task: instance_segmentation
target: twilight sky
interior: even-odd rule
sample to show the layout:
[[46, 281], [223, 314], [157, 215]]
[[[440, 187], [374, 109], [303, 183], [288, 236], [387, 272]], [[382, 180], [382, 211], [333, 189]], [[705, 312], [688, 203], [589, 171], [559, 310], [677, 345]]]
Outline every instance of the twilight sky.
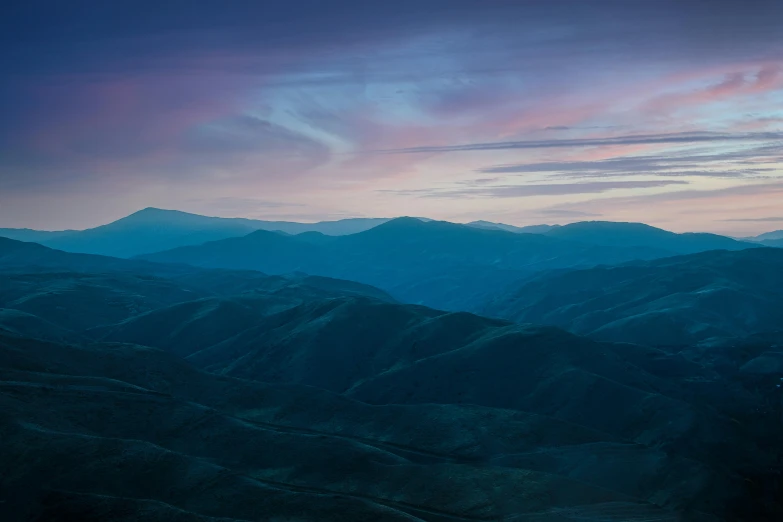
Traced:
[[12, 1], [0, 18], [0, 227], [81, 228], [102, 224], [150, 205], [212, 215], [310, 221], [348, 217], [414, 215], [457, 221], [484, 219], [514, 224], [561, 223], [592, 219], [642, 221], [676, 231], [701, 230], [741, 235], [783, 228], [783, 0], [450, 0], [68, 1]]

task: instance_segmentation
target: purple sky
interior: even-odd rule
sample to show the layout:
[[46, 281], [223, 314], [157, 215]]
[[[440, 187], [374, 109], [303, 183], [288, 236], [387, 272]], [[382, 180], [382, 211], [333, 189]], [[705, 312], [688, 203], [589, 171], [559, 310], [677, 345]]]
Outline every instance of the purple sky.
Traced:
[[0, 16], [0, 227], [81, 228], [105, 223], [149, 205], [212, 215], [310, 221], [345, 217], [415, 215], [457, 221], [483, 219], [520, 225], [596, 219], [642, 221], [676, 231], [703, 230], [742, 235], [783, 227], [783, 2], [777, 0], [525, 1], [521, 0], [273, 1], [18, 2]]

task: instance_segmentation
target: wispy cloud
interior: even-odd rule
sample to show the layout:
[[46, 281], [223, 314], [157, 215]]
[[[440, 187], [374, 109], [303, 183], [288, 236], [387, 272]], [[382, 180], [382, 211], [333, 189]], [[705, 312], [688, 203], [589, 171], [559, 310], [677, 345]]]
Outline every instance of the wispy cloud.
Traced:
[[571, 218], [580, 218], [599, 217], [603, 214], [592, 212], [588, 212], [564, 209], [550, 208], [552, 209], [544, 209], [536, 211], [537, 214], [544, 216], [553, 217], [557, 218], [557, 217], [570, 219]]
[[722, 221], [737, 222], [783, 222], [783, 217], [763, 217], [759, 218], [744, 218], [726, 219]]
[[736, 134], [712, 132], [684, 132], [678, 133], [632, 135], [615, 137], [570, 139], [538, 140], [495, 142], [439, 146], [428, 146], [381, 150], [367, 152], [376, 153], [399, 154], [459, 152], [472, 151], [492, 151], [518, 149], [574, 148], [612, 146], [636, 145], [677, 144], [690, 144], [716, 142], [757, 142], [779, 140], [783, 140], [783, 132], [740, 133]]
[[627, 189], [654, 188], [672, 185], [687, 185], [688, 181], [674, 180], [654, 180], [652, 181], [603, 181], [579, 183], [508, 185], [453, 189], [388, 190], [384, 192], [400, 195], [415, 196], [429, 198], [462, 198], [466, 197], [489, 198], [514, 198], [538, 196], [552, 196], [582, 194], [596, 194], [614, 190]]
[[724, 153], [701, 153], [690, 151], [674, 153], [663, 152], [656, 155], [626, 156], [597, 160], [575, 161], [552, 161], [497, 165], [478, 169], [477, 172], [484, 174], [541, 174], [561, 178], [578, 178], [615, 177], [641, 175], [681, 177], [744, 178], [760, 178], [778, 172], [777, 164], [783, 152], [783, 145], [773, 144], [759, 147], [749, 147]]

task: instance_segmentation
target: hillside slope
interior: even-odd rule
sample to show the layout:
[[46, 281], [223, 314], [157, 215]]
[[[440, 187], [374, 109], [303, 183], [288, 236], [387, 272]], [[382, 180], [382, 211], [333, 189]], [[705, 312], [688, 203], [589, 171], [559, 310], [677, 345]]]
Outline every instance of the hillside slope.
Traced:
[[[578, 517], [610, 513], [657, 520], [675, 520], [673, 513], [651, 501], [677, 506], [699, 481], [712, 482], [705, 467], [651, 448], [624, 443], [603, 434], [549, 418], [510, 411], [444, 405], [370, 407], [314, 388], [270, 385], [204, 374], [165, 353], [130, 345], [99, 344], [80, 347], [36, 341], [0, 334], [0, 401], [2, 405], [0, 465], [6, 470], [0, 512], [20, 520], [23, 515], [42, 521], [67, 515], [89, 521], [124, 512], [126, 516], [187, 516], [192, 520], [220, 519], [241, 520], [295, 517], [316, 520], [496, 520], [536, 513], [536, 520], [561, 520], [564, 510]], [[624, 480], [599, 479], [600, 485], [589, 485], [580, 478], [630, 460], [639, 464]], [[597, 463], [592, 455], [600, 450], [607, 460]], [[665, 476], [655, 469], [660, 465], [672, 466]], [[541, 452], [538, 441], [543, 438], [549, 446]]]
[[573, 332], [605, 340], [634, 342], [644, 344], [689, 344], [712, 337], [744, 336], [763, 331], [778, 329], [783, 322], [783, 249], [760, 248], [734, 252], [717, 251], [618, 266], [545, 274], [520, 286], [490, 302], [483, 310], [486, 315], [501, 317], [519, 322], [532, 322], [559, 326]]

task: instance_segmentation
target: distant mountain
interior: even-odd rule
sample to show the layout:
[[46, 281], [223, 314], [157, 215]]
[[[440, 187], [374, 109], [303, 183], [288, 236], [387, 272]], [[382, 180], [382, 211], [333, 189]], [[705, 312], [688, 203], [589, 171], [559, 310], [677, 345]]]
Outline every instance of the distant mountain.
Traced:
[[779, 238], [781, 239], [767, 239], [759, 241], [758, 243], [764, 246], [771, 247], [779, 248], [783, 248], [783, 238]]
[[0, 237], [0, 270], [25, 272], [44, 271], [108, 272], [127, 271], [149, 274], [179, 274], [193, 272], [193, 267], [165, 265], [139, 260], [123, 259], [98, 255], [70, 253], [50, 248], [36, 243], [24, 242]]
[[752, 238], [747, 239], [758, 241], [777, 240], [783, 239], [783, 230], [779, 230], [770, 232], [759, 235]]
[[332, 235], [352, 234], [368, 229], [389, 220], [380, 218], [357, 218], [308, 224], [292, 222], [210, 217], [171, 210], [148, 208], [109, 224], [81, 231], [46, 232], [23, 229], [0, 229], [0, 237], [36, 242], [58, 249], [70, 252], [97, 254], [119, 257], [127, 257], [164, 250], [186, 245], [195, 245], [210, 241], [245, 235], [256, 230], [277, 230], [290, 234], [295, 234], [312, 231]]
[[723, 236], [704, 233], [690, 233], [678, 234], [640, 223], [631, 223], [591, 221], [575, 223], [551, 229], [545, 232], [548, 236], [595, 245], [606, 246], [645, 247], [667, 252], [671, 255], [696, 253], [711, 250], [739, 250], [752, 247], [752, 243], [744, 242]]
[[783, 323], [783, 249], [757, 248], [740, 251], [716, 251], [652, 261], [566, 272], [546, 273], [500, 296], [484, 308], [484, 314], [518, 321], [556, 325], [574, 332], [605, 340], [635, 342], [645, 344], [687, 344], [713, 337], [736, 337], [779, 328]]
[[79, 232], [74, 230], [56, 231], [43, 231], [28, 229], [0, 228], [0, 237], [5, 238], [12, 239], [20, 241], [42, 243], [46, 241], [76, 233]]
[[480, 228], [503, 230], [510, 232], [521, 233], [525, 233], [542, 234], [547, 232], [553, 228], [559, 227], [559, 225], [536, 225], [520, 227], [505, 224], [480, 220], [467, 223], [468, 226]]
[[[329, 238], [310, 233], [304, 238], [260, 231], [244, 236], [147, 255], [139, 258], [158, 262], [183, 263], [212, 268], [253, 269], [275, 274], [295, 271], [357, 281], [381, 288], [401, 301], [454, 310], [470, 310], [497, 292], [522, 279], [542, 270], [557, 268], [575, 268], [618, 263], [636, 259], [650, 259], [671, 255], [671, 251], [652, 247], [627, 245], [605, 246], [536, 234], [520, 234], [437, 221], [424, 222], [415, 218], [398, 218], [361, 233]], [[744, 244], [727, 240], [740, 247]]]

